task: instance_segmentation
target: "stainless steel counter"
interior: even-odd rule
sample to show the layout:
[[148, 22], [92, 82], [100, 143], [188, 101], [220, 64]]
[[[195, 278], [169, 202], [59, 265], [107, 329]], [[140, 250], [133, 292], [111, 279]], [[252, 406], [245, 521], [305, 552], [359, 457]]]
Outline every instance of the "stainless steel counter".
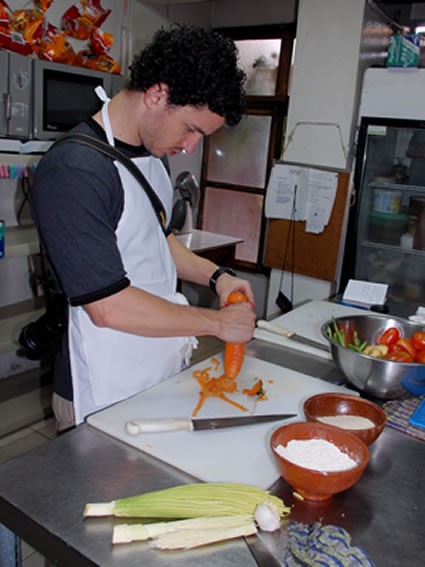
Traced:
[[[154, 566], [217, 567], [249, 567], [257, 565], [244, 540], [218, 544], [202, 549], [183, 552], [157, 552], [144, 543], [111, 547], [112, 525], [118, 521], [106, 518], [83, 520], [82, 513], [86, 502], [108, 501], [120, 496], [126, 496], [194, 481], [191, 477], [84, 424], [74, 430], [0, 467], [0, 521], [50, 560], [63, 567], [91, 566], [112, 567]], [[291, 519], [308, 523], [319, 520], [341, 526], [352, 535], [353, 545], [361, 546], [370, 556], [377, 567], [421, 567], [423, 563], [423, 531], [425, 524], [425, 487], [422, 479], [425, 460], [425, 443], [387, 427], [381, 436], [370, 448], [370, 463], [363, 477], [354, 487], [324, 503], [302, 502], [293, 498], [291, 489], [282, 479], [273, 485], [272, 491], [283, 498], [286, 504], [293, 505]], [[305, 373], [332, 381], [341, 381], [333, 363], [255, 339], [247, 348], [249, 354]]]

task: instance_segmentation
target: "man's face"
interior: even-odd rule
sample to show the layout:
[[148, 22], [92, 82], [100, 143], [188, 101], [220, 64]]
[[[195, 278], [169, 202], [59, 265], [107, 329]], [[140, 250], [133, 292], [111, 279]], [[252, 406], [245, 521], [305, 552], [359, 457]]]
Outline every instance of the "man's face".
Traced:
[[161, 157], [166, 154], [173, 155], [184, 151], [189, 154], [193, 152], [203, 136], [210, 135], [224, 124], [224, 118], [210, 111], [208, 107], [178, 106], [169, 105], [166, 97], [158, 99], [156, 103], [150, 106], [149, 119], [140, 125], [140, 136], [145, 147], [156, 157]]

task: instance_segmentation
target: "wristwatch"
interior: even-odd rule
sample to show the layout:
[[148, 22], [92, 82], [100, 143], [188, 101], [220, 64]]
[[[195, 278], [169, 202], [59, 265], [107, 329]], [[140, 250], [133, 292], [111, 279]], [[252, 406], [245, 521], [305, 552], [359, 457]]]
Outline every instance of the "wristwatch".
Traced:
[[219, 267], [211, 276], [209, 281], [209, 285], [210, 289], [216, 293], [216, 284], [218, 279], [223, 273], [227, 273], [232, 276], [236, 277], [236, 273], [230, 268], [224, 267]]

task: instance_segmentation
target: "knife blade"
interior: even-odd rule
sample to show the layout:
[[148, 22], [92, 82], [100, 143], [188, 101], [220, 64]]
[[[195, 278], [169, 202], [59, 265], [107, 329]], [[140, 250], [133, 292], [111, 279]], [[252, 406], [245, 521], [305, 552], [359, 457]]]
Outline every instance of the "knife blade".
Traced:
[[328, 346], [318, 341], [299, 335], [295, 332], [270, 323], [264, 320], [257, 320], [257, 327], [279, 335], [284, 336], [289, 339], [293, 340], [299, 343], [319, 349], [327, 352], [331, 352]]
[[186, 418], [169, 418], [135, 419], [131, 420], [126, 423], [126, 430], [128, 434], [135, 435], [141, 433], [152, 433], [168, 431], [184, 430], [193, 431], [210, 430], [248, 425], [263, 423], [288, 419], [298, 415], [294, 413], [292, 414], [279, 414], [257, 415], [237, 417], [215, 418], [194, 419]]

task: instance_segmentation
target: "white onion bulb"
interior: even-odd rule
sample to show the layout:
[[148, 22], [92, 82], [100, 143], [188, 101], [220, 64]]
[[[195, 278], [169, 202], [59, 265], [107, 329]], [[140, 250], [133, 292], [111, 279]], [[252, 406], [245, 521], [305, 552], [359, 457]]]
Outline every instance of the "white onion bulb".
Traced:
[[254, 516], [256, 522], [261, 530], [270, 532], [276, 530], [280, 528], [280, 517], [278, 513], [277, 507], [272, 503], [265, 500], [262, 504], [257, 505]]

